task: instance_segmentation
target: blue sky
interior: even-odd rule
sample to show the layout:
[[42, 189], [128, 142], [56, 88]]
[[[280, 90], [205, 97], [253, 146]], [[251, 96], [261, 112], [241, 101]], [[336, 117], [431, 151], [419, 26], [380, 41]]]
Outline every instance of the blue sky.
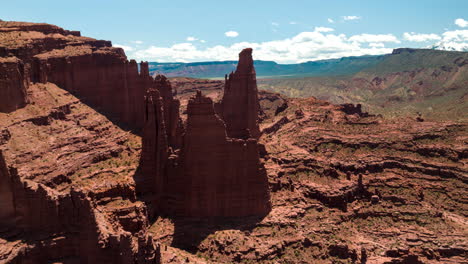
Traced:
[[242, 48], [250, 46], [254, 48], [255, 59], [272, 60], [282, 63], [291, 63], [356, 55], [389, 53], [395, 47], [429, 47], [434, 45], [447, 49], [468, 50], [468, 0], [462, 0], [401, 0], [393, 1], [373, 0], [369, 1], [343, 0], [332, 0], [324, 1], [312, 0], [266, 1], [262, 0], [212, 1], [179, 0], [165, 1], [136, 0], [130, 1], [111, 0], [49, 1], [25, 0], [21, 1], [1, 0], [0, 19], [9, 20], [51, 23], [68, 29], [81, 31], [82, 35], [102, 39], [111, 40], [113, 44], [124, 48], [129, 58], [162, 62], [181, 61], [185, 62], [236, 59], [238, 53]]

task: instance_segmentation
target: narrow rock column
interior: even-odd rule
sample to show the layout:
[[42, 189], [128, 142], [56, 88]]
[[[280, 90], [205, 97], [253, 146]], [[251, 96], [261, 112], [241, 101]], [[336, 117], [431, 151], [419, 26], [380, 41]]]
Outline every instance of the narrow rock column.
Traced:
[[239, 54], [239, 60], [236, 71], [230, 74], [226, 80], [224, 94], [221, 104], [221, 116], [226, 124], [228, 136], [232, 138], [240, 138], [245, 139], [251, 137], [257, 139], [260, 137], [260, 132], [258, 124], [258, 116], [260, 107], [258, 97], [258, 92], [256, 80], [256, 73], [254, 68], [251, 48], [243, 49]]

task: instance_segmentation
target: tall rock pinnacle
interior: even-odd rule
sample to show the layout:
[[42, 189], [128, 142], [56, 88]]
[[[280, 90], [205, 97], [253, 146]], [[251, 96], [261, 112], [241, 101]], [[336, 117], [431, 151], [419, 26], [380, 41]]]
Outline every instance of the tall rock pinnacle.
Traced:
[[252, 52], [251, 48], [243, 49], [239, 54], [239, 62], [236, 71], [225, 78], [225, 84], [224, 95], [222, 100], [219, 114], [221, 115], [226, 124], [228, 136], [234, 138], [254, 138], [258, 139], [260, 136], [260, 132], [258, 124], [259, 103], [258, 98], [258, 93], [256, 81], [256, 75], [253, 63]]
[[162, 76], [156, 77], [154, 90], [148, 93], [145, 101], [146, 111], [143, 138], [142, 167], [143, 176], [139, 182], [143, 185], [142, 192], [152, 192], [154, 197], [154, 208], [160, 213], [178, 216], [203, 217], [221, 217], [262, 216], [267, 215], [271, 208], [268, 180], [265, 169], [259, 154], [260, 145], [257, 140], [260, 135], [257, 121], [259, 109], [255, 72], [252, 56], [252, 49], [246, 49], [241, 52], [237, 69], [226, 81], [226, 87], [223, 100], [215, 111], [215, 106], [211, 98], [205, 96], [199, 91], [189, 101], [187, 107], [187, 121], [184, 128], [179, 125], [179, 102], [172, 97], [172, 89], [168, 80]]

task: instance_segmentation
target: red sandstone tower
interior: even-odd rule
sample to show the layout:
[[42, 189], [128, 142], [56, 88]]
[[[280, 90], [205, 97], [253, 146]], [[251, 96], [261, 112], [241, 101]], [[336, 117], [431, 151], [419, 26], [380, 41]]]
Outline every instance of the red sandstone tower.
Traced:
[[241, 138], [245, 139], [250, 137], [258, 139], [260, 135], [258, 124], [259, 103], [255, 69], [253, 64], [252, 51], [251, 47], [243, 50], [239, 55], [239, 62], [236, 71], [230, 74], [225, 76], [225, 84], [224, 95], [221, 104], [221, 109], [220, 114], [225, 122], [226, 124], [228, 136], [234, 138]]
[[[199, 92], [189, 100], [187, 108], [187, 120], [185, 127], [181, 128], [178, 113], [179, 105], [177, 100], [173, 99], [169, 82], [163, 77], [156, 77], [154, 91], [148, 93], [145, 103], [145, 122], [143, 136], [142, 166], [143, 178], [140, 182], [144, 184], [142, 191], [153, 185], [155, 207], [158, 212], [178, 216], [203, 217], [234, 217], [255, 215], [265, 216], [271, 209], [267, 175], [259, 154], [258, 138], [260, 134], [257, 120], [259, 108], [255, 73], [252, 56], [252, 49], [245, 49], [239, 55], [239, 64], [236, 71], [226, 81], [226, 87], [219, 114], [215, 112], [213, 101]], [[182, 129], [185, 133], [181, 137]]]

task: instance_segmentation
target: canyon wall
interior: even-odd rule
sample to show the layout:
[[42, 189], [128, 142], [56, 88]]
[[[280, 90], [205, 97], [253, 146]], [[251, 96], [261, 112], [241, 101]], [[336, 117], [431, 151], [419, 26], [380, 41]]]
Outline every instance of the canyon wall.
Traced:
[[[99, 175], [99, 167], [109, 166], [110, 163], [93, 167], [97, 163], [113, 158], [121, 152], [126, 132], [121, 130], [92, 109], [81, 104], [81, 100], [113, 120], [119, 120], [138, 130], [143, 124], [143, 93], [154, 84], [146, 63], [142, 63], [139, 71], [136, 61], [128, 61], [122, 49], [112, 47], [110, 42], [81, 37], [79, 32], [64, 30], [54, 25], [0, 21], [0, 245], [0, 263], [47, 263], [51, 262], [82, 263], [160, 263], [159, 246], [148, 232], [149, 225], [146, 208], [143, 203], [137, 201], [132, 178], [118, 170], [107, 170], [114, 175], [107, 180], [92, 180], [93, 188], [85, 187], [87, 178]], [[86, 173], [76, 171], [87, 169]], [[113, 134], [116, 138], [107, 138]], [[105, 186], [97, 187], [104, 182]], [[80, 100], [70, 94], [78, 96]]]
[[[159, 246], [154, 244], [151, 237], [146, 231], [148, 225], [144, 211], [134, 212], [140, 215], [133, 219], [141, 221], [138, 225], [141, 229], [135, 234], [130, 233], [127, 226], [119, 227], [108, 218], [103, 211], [98, 209], [97, 203], [84, 192], [73, 189], [68, 193], [60, 193], [39, 183], [20, 178], [16, 168], [7, 165], [0, 150], [0, 204], [2, 208], [0, 215], [0, 224], [4, 227], [16, 228], [28, 233], [30, 237], [35, 238], [38, 242], [30, 244], [11, 259], [12, 263], [45, 263], [52, 259], [74, 258], [83, 263], [132, 263], [158, 263]], [[60, 234], [59, 236], [53, 235], [46, 239], [50, 234]]]
[[28, 100], [27, 97], [27, 89], [29, 82], [26, 76], [27, 72], [25, 72], [24, 64], [20, 60], [15, 57], [9, 57], [1, 58], [0, 56], [0, 112], [10, 112], [25, 106]]
[[0, 22], [0, 75], [2, 79], [0, 93], [3, 99], [0, 105], [0, 112], [8, 112], [23, 107], [27, 102], [27, 87], [29, 80], [34, 83], [53, 83], [66, 90], [78, 96], [82, 100], [113, 119], [118, 120], [138, 130], [143, 126], [143, 107], [142, 102], [145, 91], [152, 86], [153, 78], [149, 76], [148, 64], [142, 62], [138, 73], [138, 65], [134, 60], [128, 61], [122, 49], [113, 47], [109, 41], [97, 40], [81, 36], [79, 32], [65, 30], [52, 25], [14, 22]]
[[11, 181], [10, 174], [7, 167], [3, 154], [2, 150], [0, 150], [0, 207], [3, 210], [0, 210], [0, 224], [14, 224], [15, 212], [13, 197], [12, 183]]

